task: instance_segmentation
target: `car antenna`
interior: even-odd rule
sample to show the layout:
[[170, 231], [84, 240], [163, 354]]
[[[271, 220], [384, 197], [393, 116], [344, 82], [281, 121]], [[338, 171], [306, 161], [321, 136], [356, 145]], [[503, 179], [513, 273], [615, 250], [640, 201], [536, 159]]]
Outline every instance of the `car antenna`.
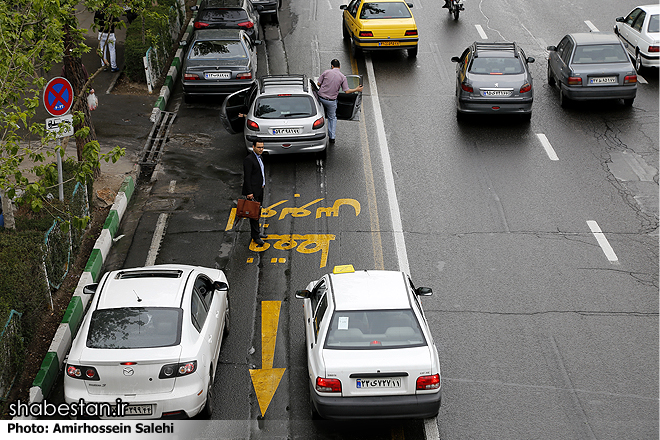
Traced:
[[138, 303], [139, 302], [143, 301], [142, 300], [138, 295], [134, 289], [133, 290], [134, 294], [136, 295]]

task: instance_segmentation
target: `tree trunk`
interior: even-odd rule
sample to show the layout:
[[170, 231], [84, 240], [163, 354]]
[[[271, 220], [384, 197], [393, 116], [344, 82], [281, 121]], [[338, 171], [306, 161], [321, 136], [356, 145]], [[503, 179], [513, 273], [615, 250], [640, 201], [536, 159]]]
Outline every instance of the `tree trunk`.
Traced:
[[97, 139], [89, 108], [87, 104], [87, 98], [90, 87], [86, 84], [89, 82], [89, 76], [83, 64], [80, 56], [75, 56], [69, 55], [74, 42], [71, 33], [71, 29], [68, 24], [65, 27], [64, 45], [65, 47], [65, 55], [63, 59], [63, 74], [68, 79], [72, 86], [75, 98], [72, 108], [72, 112], [81, 111], [84, 115], [84, 121], [80, 124], [74, 126], [75, 132], [83, 127], [89, 127], [89, 135], [83, 138], [76, 138], [77, 157], [78, 161], [82, 161], [82, 157], [84, 145], [89, 142]]

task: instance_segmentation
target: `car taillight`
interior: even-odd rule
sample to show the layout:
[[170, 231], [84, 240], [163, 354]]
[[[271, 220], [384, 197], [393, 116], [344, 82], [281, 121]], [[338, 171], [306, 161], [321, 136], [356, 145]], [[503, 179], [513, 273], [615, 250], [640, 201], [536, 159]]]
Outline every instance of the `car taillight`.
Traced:
[[341, 392], [341, 381], [338, 379], [329, 379], [325, 378], [317, 377], [316, 382], [316, 390], [320, 392]]
[[313, 122], [313, 127], [311, 128], [316, 129], [321, 128], [324, 126], [324, 122], [325, 122], [323, 117], [322, 117]]
[[624, 84], [628, 84], [637, 83], [637, 75], [626, 75], [624, 79]]
[[440, 378], [439, 374], [428, 376], [421, 376], [417, 378], [416, 385], [416, 390], [432, 390], [440, 388]]
[[359, 34], [360, 37], [373, 37], [373, 33], [370, 31], [360, 31]]
[[67, 365], [66, 369], [66, 373], [69, 377], [77, 379], [95, 381], [99, 381], [100, 379], [99, 375], [94, 367], [84, 366]]
[[244, 28], [251, 29], [254, 27], [254, 23], [251, 21], [245, 21], [247, 22], [242, 22], [237, 24], [237, 26]]
[[418, 31], [416, 30], [406, 30], [405, 35], [406, 36], [414, 36], [418, 35]]
[[649, 46], [648, 51], [651, 52], [660, 52], [660, 46]]
[[252, 130], [257, 131], [259, 130], [259, 125], [255, 122], [249, 119], [247, 121], [247, 127]]
[[580, 77], [568, 77], [568, 84], [571, 85], [582, 85], [582, 78]]
[[520, 92], [521, 93], [525, 93], [531, 91], [532, 85], [528, 83], [526, 83], [521, 87]]
[[462, 90], [463, 90], [470, 93], [474, 92], [473, 88], [470, 86], [464, 83], [462, 83], [461, 86]]
[[202, 29], [208, 27], [209, 25], [208, 23], [200, 22], [195, 22], [194, 24], [194, 28], [197, 29]]
[[159, 375], [159, 379], [166, 379], [188, 375], [194, 373], [196, 370], [197, 364], [197, 360], [188, 362], [171, 364], [164, 365], [161, 369]]
[[196, 74], [185, 73], [184, 76], [184, 80], [198, 80], [200, 79], [198, 75]]
[[236, 79], [252, 79], [252, 73], [250, 72], [245, 72], [243, 73], [239, 73], [236, 75]]

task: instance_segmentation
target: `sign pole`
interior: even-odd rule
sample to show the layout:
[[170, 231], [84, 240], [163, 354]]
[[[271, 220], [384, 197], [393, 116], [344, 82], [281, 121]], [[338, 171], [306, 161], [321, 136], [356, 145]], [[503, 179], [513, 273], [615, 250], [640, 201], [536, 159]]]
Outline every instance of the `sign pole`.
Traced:
[[58, 175], [58, 179], [59, 199], [62, 203], [64, 201], [63, 178], [62, 164], [62, 160], [60, 150], [61, 142], [61, 138], [58, 137], [56, 141], [57, 168]]

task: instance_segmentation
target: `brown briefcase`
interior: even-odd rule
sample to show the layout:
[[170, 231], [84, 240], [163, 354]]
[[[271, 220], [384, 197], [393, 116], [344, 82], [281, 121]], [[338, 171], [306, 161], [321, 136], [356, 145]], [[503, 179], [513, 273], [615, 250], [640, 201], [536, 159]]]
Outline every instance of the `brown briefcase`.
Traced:
[[261, 212], [261, 206], [259, 202], [254, 200], [250, 200], [243, 198], [239, 198], [237, 201], [237, 217], [242, 218], [249, 218], [257, 220], [260, 218]]

